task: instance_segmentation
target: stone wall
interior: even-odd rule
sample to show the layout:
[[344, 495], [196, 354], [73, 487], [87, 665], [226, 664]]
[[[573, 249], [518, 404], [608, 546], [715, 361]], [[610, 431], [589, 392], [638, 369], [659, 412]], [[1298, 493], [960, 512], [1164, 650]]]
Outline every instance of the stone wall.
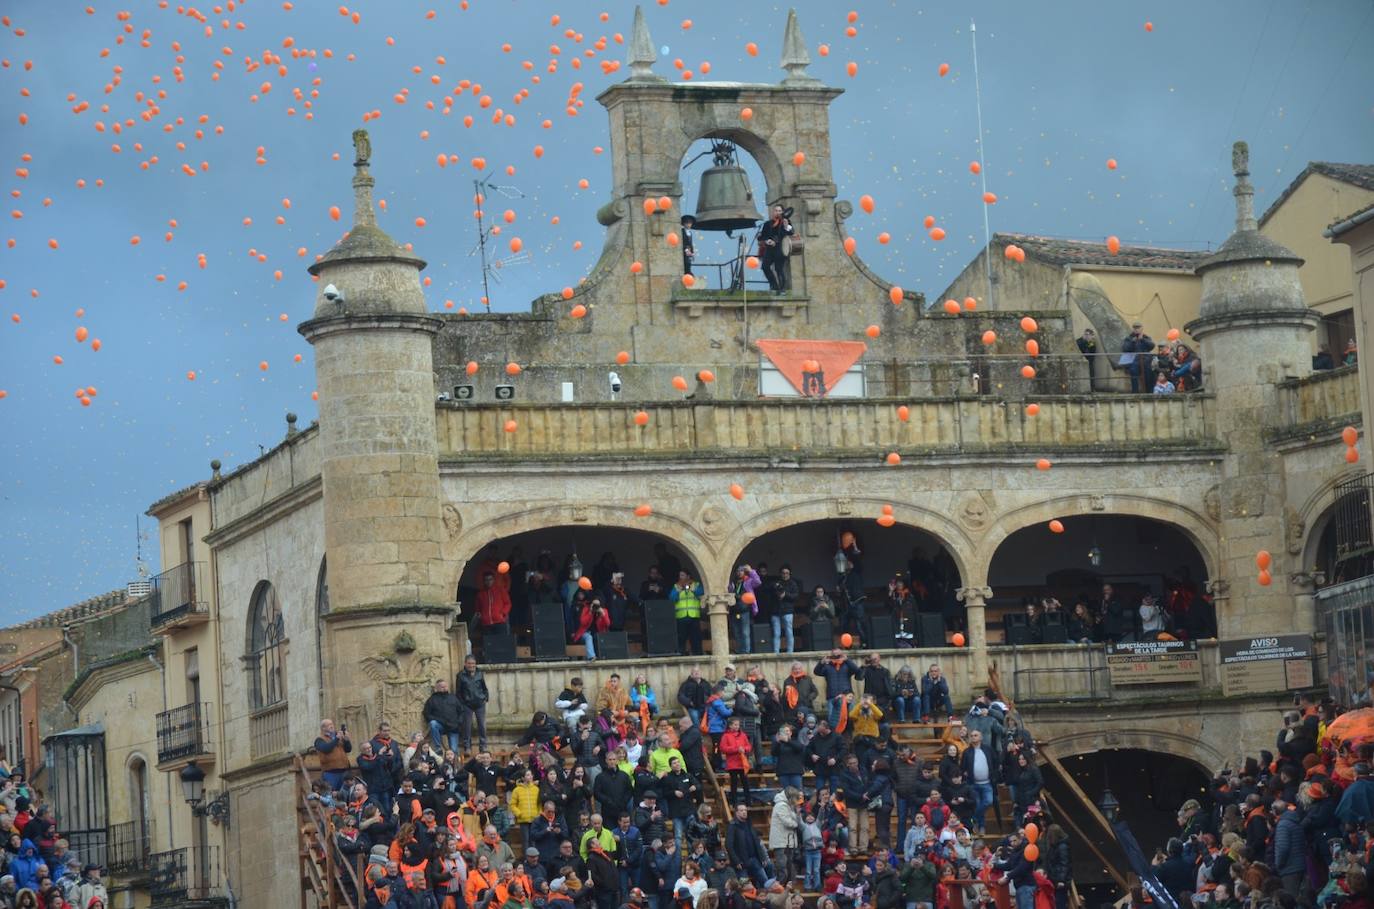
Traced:
[[308, 484], [320, 475], [318, 426], [312, 426], [287, 439], [262, 457], [241, 467], [212, 484], [212, 517], [214, 529], [218, 530], [270, 504], [295, 489]]

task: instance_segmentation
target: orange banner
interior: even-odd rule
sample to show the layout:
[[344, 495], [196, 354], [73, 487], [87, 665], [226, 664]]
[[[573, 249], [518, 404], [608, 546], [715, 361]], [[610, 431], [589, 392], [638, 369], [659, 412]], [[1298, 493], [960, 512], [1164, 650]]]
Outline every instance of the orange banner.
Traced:
[[764, 354], [803, 397], [824, 397], [867, 349], [866, 343], [859, 341], [811, 340], [760, 340], [756, 343]]

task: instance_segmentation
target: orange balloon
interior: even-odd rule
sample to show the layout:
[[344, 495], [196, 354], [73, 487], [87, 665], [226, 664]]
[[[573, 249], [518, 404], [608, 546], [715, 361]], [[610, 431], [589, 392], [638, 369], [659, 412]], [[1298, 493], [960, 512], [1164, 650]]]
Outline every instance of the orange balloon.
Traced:
[[1023, 855], [1028, 862], [1035, 862], [1039, 857], [1039, 853], [1038, 846], [1032, 843], [1027, 845], [1023, 851]]
[[1048, 526], [1051, 532], [1059, 534], [1064, 532], [1064, 526], [1062, 522], [1057, 519], [1054, 519], [1049, 522]]
[[666, 235], [667, 246], [668, 245], [675, 248], [679, 246], [680, 240], [679, 235], [675, 232], [671, 232]]
[[989, 191], [983, 193], [983, 201], [987, 204], [996, 204], [998, 196]]
[[1265, 550], [1261, 550], [1257, 552], [1255, 560], [1258, 569], [1265, 570], [1269, 568], [1272, 561], [1272, 557], [1269, 551]]
[[756, 597], [754, 593], [750, 591], [745, 591], [740, 596], [741, 601], [747, 605], [752, 604], [756, 601]]
[[799, 167], [803, 165], [805, 161], [805, 156], [804, 152], [798, 151], [793, 155], [793, 164]]
[[882, 245], [887, 245], [890, 241], [891, 237], [888, 232], [881, 232], [878, 236], [878, 242]]
[[698, 374], [698, 379], [704, 383], [710, 383], [715, 381], [715, 377], [713, 371], [702, 369]]
[[749, 269], [758, 269], [760, 265], [760, 260], [754, 256], [750, 256], [746, 258], [746, 264]]
[[1038, 325], [1035, 319], [1029, 316], [1025, 316], [1020, 321], [1020, 326], [1023, 331], [1029, 333], [1034, 333], [1038, 331]]
[[1028, 416], [1037, 416], [1040, 411], [1040, 406], [1036, 403], [1031, 403], [1026, 406], [1025, 411]]
[[935, 226], [935, 217], [932, 215], [926, 215], [923, 220], [923, 224], [926, 229], [929, 229]]
[[910, 408], [906, 405], [902, 405], [897, 408], [897, 415], [899, 419], [904, 422], [908, 422], [910, 415]]
[[640, 517], [646, 517], [652, 514], [652, 507], [647, 504], [641, 504], [634, 509], [635, 516]]
[[1109, 170], [1114, 170], [1118, 168], [1118, 164], [1115, 158], [1110, 158], [1106, 160], [1106, 165]]
[[947, 63], [941, 63], [938, 68], [938, 73], [940, 77], [944, 77], [948, 73], [950, 69], [950, 65]]
[[946, 312], [951, 315], [958, 315], [961, 311], [960, 304], [956, 301], [951, 299], [945, 301], [943, 305]]
[[969, 296], [964, 299], [963, 304], [965, 311], [975, 311], [977, 307], [977, 302], [976, 298]]
[[874, 325], [870, 325], [866, 328], [865, 333], [870, 339], [875, 339], [879, 337], [881, 333], [881, 328], [875, 324]]
[[892, 467], [901, 463], [901, 458], [898, 452], [890, 452], [886, 457], [886, 463]]
[[578, 587], [584, 591], [592, 589], [592, 583], [590, 578], [584, 575], [578, 579]]
[[995, 343], [997, 338], [995, 332], [991, 330], [986, 330], [982, 335], [981, 339], [983, 344], [989, 346]]
[[882, 514], [875, 520], [881, 527], [890, 527], [895, 525], [895, 517], [890, 514]]
[[632, 274], [638, 274], [642, 272], [643, 265], [640, 261], [636, 261], [631, 263], [630, 270]]
[[675, 389], [685, 392], [688, 388], [688, 384], [685, 378], [681, 376], [675, 376], [672, 380], [672, 384]]
[[860, 197], [860, 206], [864, 212], [870, 214], [874, 211], [875, 205], [874, 198], [870, 195], [866, 194]]
[[900, 305], [904, 298], [904, 292], [900, 286], [893, 285], [889, 291], [889, 298], [893, 305]]
[[188, 371], [186, 374], [186, 378], [190, 381], [194, 381], [196, 377], [195, 371]]
[[504, 431], [508, 433], [513, 433], [517, 431], [518, 427], [517, 421], [513, 420], [507, 420], [504, 425]]
[[946, 233], [944, 229], [939, 227], [934, 227], [929, 231], [929, 235], [933, 241], [939, 242], [946, 238]]
[[892, 515], [894, 512], [894, 507], [890, 504], [884, 504], [882, 507], [882, 513], [886, 515]]
[[1027, 364], [1022, 367], [1020, 371], [1023, 378], [1029, 379], [1033, 379], [1036, 374], [1034, 367]]
[[690, 288], [694, 286], [696, 280], [694, 275], [690, 274], [682, 274], [681, 280], [684, 287]]
[[966, 642], [965, 636], [961, 632], [956, 632], [952, 635], [951, 642], [956, 647], [963, 647]]
[[646, 215], [651, 215], [655, 213], [657, 209], [657, 201], [651, 198], [646, 198], [643, 203], [643, 209]]
[[856, 250], [857, 243], [854, 237], [846, 237], [843, 244], [846, 254], [853, 256]]
[[518, 237], [514, 237], [509, 242], [509, 247], [512, 253], [519, 253], [523, 248], [523, 243], [522, 239]]
[[751, 56], [757, 56], [759, 51], [757, 44], [753, 42], [748, 42], [745, 46], [746, 52]]
[[1037, 843], [1040, 832], [1038, 826], [1034, 823], [1026, 823], [1024, 830], [1027, 841], [1032, 844]]
[[581, 304], [577, 304], [571, 309], [570, 314], [571, 318], [576, 319], [582, 319], [587, 313], [587, 309], [585, 305]]
[[738, 483], [730, 484], [729, 491], [731, 496], [737, 500], [742, 500], [745, 494], [744, 488]]
[[976, 161], [972, 161], [968, 166], [970, 172], [976, 175], [981, 172], [981, 166], [980, 162]]
[[259, 369], [262, 371], [267, 371], [269, 367], [268, 361], [261, 361], [259, 364]]
[[1038, 341], [1033, 338], [1025, 340], [1025, 349], [1030, 356], [1035, 357], [1039, 355], [1039, 346]]
[[847, 74], [851, 77], [856, 76], [858, 69], [858, 63], [850, 61], [852, 62], [847, 63], [846, 68]]
[[88, 329], [84, 326], [78, 326], [75, 332], [75, 338], [78, 343], [84, 342], [89, 335]]
[[1359, 454], [1358, 449], [1354, 446], [1350, 446], [1346, 448], [1345, 457], [1346, 463], [1356, 463], [1359, 459]]
[[510, 568], [509, 562], [505, 561], [501, 561], [497, 567], [497, 572], [501, 574], [505, 574], [509, 572]]
[[564, 287], [561, 292], [562, 297], [566, 300], [566, 299], [570, 299], [574, 296], [575, 292], [572, 287]]
[[752, 107], [743, 107], [740, 112], [740, 118], [746, 122], [752, 119], [753, 115]]
[[1347, 446], [1354, 446], [1358, 440], [1358, 430], [1352, 426], [1347, 426], [1342, 431], [1342, 438]]
[[1107, 237], [1106, 245], [1110, 254], [1114, 255], [1118, 254], [1121, 245], [1119, 238], [1114, 235]]
[[1269, 571], [1262, 570], [1258, 574], [1257, 580], [1260, 586], [1270, 586], [1272, 582], [1272, 577]]
[[1046, 471], [1050, 470], [1052, 465], [1049, 459], [1041, 458], [1036, 461], [1036, 468], [1041, 471]]
[[479, 364], [475, 361], [469, 361], [466, 365], [465, 370], [467, 375], [471, 376], [476, 374], [479, 369]]
[[506, 365], [505, 370], [508, 375], [514, 376], [519, 374], [522, 370], [519, 364], [512, 361]]
[[1167, 341], [1177, 341], [1182, 333], [1176, 328], [1170, 328], [1166, 334]]
[[841, 643], [843, 647], [848, 648], [853, 646], [854, 641], [853, 636], [849, 633], [844, 633], [841, 637]]
[[634, 418], [634, 423], [638, 426], [646, 426], [650, 418], [648, 412], [641, 410], [635, 413]]
[[630, 355], [627, 351], [621, 351], [616, 354], [615, 360], [618, 365], [627, 365], [631, 358]]

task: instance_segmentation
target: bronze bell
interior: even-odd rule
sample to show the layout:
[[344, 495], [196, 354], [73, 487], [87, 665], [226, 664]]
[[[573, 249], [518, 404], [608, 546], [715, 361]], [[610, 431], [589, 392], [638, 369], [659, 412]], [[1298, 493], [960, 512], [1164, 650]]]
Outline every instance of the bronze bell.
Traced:
[[704, 231], [732, 231], [752, 227], [763, 219], [755, 207], [754, 197], [745, 171], [738, 163], [731, 163], [709, 167], [702, 175], [699, 188], [695, 228]]

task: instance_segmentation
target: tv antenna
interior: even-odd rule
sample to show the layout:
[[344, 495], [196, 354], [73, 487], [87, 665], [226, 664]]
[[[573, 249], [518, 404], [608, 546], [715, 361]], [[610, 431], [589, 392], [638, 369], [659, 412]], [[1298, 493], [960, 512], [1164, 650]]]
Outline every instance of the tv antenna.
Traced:
[[489, 194], [494, 193], [509, 199], [524, 198], [524, 193], [516, 187], [492, 183], [493, 173], [473, 181], [478, 231], [478, 242], [468, 255], [480, 255], [483, 284], [482, 304], [490, 311], [490, 282], [501, 283], [500, 270], [506, 267], [524, 264], [530, 261], [530, 256], [523, 252], [503, 257], [489, 258], [488, 240], [496, 226], [486, 227], [484, 207]]
[[143, 557], [142, 548], [142, 543], [149, 537], [141, 530], [141, 520], [140, 516], [136, 514], [136, 571], [139, 578], [145, 580], [150, 576], [150, 571]]

